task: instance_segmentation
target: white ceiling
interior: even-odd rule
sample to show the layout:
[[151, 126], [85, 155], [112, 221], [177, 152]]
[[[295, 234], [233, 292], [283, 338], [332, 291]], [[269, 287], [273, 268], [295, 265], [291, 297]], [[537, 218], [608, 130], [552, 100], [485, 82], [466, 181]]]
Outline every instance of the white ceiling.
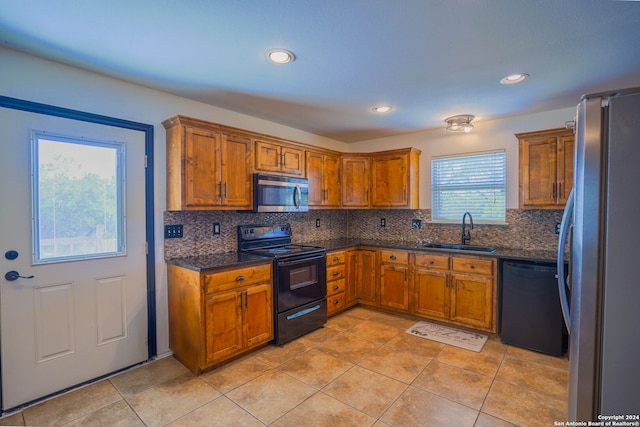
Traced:
[[[75, 0], [0, 0], [0, 41], [4, 46], [335, 139], [347, 143], [444, 126], [444, 118], [456, 114], [475, 114], [477, 127], [484, 120], [575, 106], [583, 94], [640, 85], [640, 2], [600, 0], [134, 0], [86, 1]], [[266, 53], [277, 46], [293, 51], [298, 59], [287, 66], [267, 62]], [[532, 77], [517, 86], [499, 85], [500, 78], [515, 72], [529, 73]], [[384, 115], [374, 114], [370, 109], [377, 103], [391, 104], [395, 110]]]

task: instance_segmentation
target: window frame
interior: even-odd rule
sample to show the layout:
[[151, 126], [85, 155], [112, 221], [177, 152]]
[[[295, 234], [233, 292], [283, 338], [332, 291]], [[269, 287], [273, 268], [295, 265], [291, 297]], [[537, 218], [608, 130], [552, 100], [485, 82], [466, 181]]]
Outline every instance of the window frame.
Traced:
[[[112, 141], [68, 135], [32, 129], [31, 134], [31, 191], [32, 255], [32, 264], [37, 265], [86, 260], [118, 257], [127, 255], [126, 232], [126, 142]], [[115, 230], [117, 235], [116, 250], [94, 253], [70, 255], [43, 258], [41, 253], [40, 228], [40, 173], [39, 168], [40, 164], [39, 147], [40, 140], [81, 145], [85, 146], [107, 148], [116, 150], [116, 225]]]
[[[502, 155], [503, 162], [502, 167], [502, 181], [499, 186], [504, 197], [503, 203], [502, 218], [488, 219], [482, 218], [477, 215], [473, 218], [474, 224], [501, 225], [506, 225], [507, 171], [507, 154], [505, 148], [485, 151], [468, 153], [454, 154], [450, 154], [432, 157], [431, 162], [431, 216], [430, 223], [457, 224], [461, 222], [463, 213], [460, 214], [460, 218], [452, 219], [436, 218], [437, 208], [436, 198], [440, 191], [436, 187], [436, 183], [434, 178], [436, 165], [436, 162], [450, 159], [469, 158], [481, 156], [485, 155], [489, 156], [498, 154]], [[467, 210], [474, 216], [473, 206], [470, 206]], [[487, 187], [487, 184], [477, 184], [477, 187]], [[473, 189], [473, 184], [470, 185], [469, 189]]]

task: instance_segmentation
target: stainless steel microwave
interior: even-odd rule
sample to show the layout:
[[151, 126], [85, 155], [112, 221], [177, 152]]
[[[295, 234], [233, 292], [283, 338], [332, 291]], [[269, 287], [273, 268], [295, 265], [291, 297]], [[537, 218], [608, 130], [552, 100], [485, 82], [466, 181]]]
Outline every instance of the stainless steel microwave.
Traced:
[[303, 178], [295, 178], [262, 174], [253, 174], [254, 204], [254, 212], [308, 212], [308, 180]]

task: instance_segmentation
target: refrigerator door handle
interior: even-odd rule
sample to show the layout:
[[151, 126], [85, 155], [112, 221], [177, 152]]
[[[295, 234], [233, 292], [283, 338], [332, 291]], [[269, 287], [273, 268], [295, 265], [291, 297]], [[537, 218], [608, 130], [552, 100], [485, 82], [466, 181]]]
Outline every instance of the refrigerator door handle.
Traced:
[[570, 228], [570, 223], [572, 219], [573, 215], [575, 196], [575, 188], [570, 192], [563, 215], [560, 230], [559, 237], [557, 261], [558, 281], [558, 289], [562, 312], [567, 331], [570, 333], [570, 310], [567, 292], [567, 286], [565, 277], [564, 258], [564, 249]]

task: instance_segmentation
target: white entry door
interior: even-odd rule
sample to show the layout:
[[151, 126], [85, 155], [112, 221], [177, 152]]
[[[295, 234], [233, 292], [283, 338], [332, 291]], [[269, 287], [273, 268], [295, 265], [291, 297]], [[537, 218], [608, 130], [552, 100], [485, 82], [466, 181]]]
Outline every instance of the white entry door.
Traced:
[[118, 370], [147, 360], [147, 289], [146, 285], [144, 136], [141, 132], [4, 108], [0, 108], [0, 277], [2, 408], [7, 410]]

